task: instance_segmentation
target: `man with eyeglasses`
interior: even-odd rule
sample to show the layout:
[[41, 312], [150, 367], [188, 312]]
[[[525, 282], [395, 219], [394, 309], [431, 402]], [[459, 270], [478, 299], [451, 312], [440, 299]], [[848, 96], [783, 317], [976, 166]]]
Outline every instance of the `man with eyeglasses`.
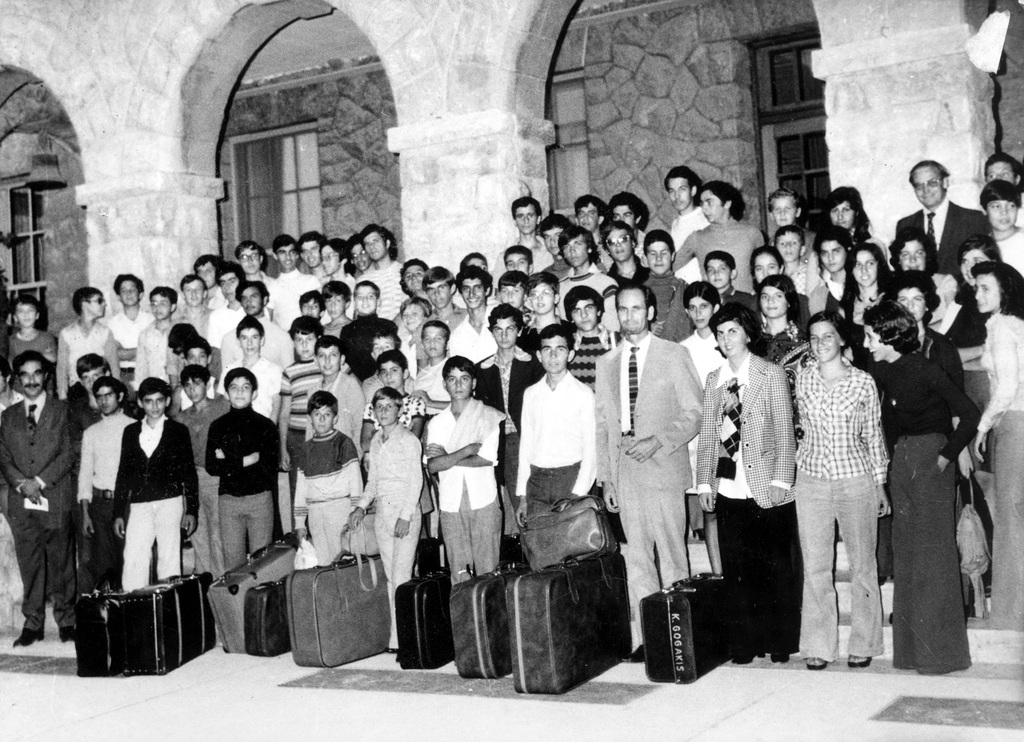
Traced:
[[545, 270], [530, 276], [526, 284], [527, 301], [532, 312], [532, 323], [522, 331], [518, 346], [529, 354], [538, 353], [540, 346], [539, 333], [547, 326], [559, 323], [565, 324], [572, 332], [573, 324], [561, 319], [557, 314], [560, 303], [560, 281], [553, 275]]
[[636, 235], [633, 228], [628, 224], [622, 221], [614, 221], [602, 230], [605, 245], [614, 263], [606, 274], [612, 278], [620, 285], [631, 281], [637, 283], [645, 283], [650, 275], [649, 269], [642, 265], [636, 253]]
[[606, 327], [613, 332], [618, 331], [619, 325], [615, 307], [615, 293], [618, 286], [616, 280], [603, 273], [596, 263], [597, 255], [597, 245], [591, 232], [581, 226], [575, 226], [562, 233], [559, 238], [559, 244], [564, 258], [570, 267], [570, 273], [560, 283], [560, 292], [564, 297], [575, 286], [586, 285], [596, 290], [603, 298], [605, 306], [604, 318]]
[[475, 364], [479, 363], [493, 355], [497, 350], [494, 338], [488, 328], [488, 312], [487, 301], [492, 289], [492, 276], [477, 266], [468, 266], [457, 275], [456, 284], [467, 306], [468, 315], [464, 321], [452, 329], [449, 345], [451, 355], [458, 355], [468, 358]]
[[938, 248], [939, 273], [960, 276], [957, 254], [959, 246], [969, 237], [975, 234], [989, 234], [988, 221], [982, 212], [964, 208], [948, 200], [947, 195], [950, 173], [944, 166], [934, 160], [925, 160], [916, 164], [911, 170], [909, 180], [922, 209], [899, 220], [896, 229], [897, 233], [909, 227], [917, 227], [933, 238]]
[[109, 328], [99, 321], [105, 316], [106, 302], [101, 291], [94, 287], [88, 286], [77, 289], [72, 296], [72, 306], [78, 317], [75, 321], [63, 328], [59, 334], [56, 387], [59, 399], [66, 399], [69, 387], [79, 381], [75, 363], [80, 357], [88, 353], [95, 353], [107, 359], [112, 374], [116, 377], [120, 375], [120, 365], [117, 342]]

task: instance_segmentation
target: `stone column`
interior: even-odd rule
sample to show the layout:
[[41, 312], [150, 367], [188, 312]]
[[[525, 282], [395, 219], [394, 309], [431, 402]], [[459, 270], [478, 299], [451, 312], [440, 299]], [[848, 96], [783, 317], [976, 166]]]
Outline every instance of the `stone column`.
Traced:
[[826, 82], [827, 138], [832, 186], [853, 185], [862, 192], [874, 235], [887, 241], [892, 239], [897, 219], [920, 207], [908, 183], [909, 169], [919, 160], [934, 159], [945, 165], [951, 172], [950, 200], [976, 210], [984, 162], [992, 147], [994, 126], [991, 108], [992, 84], [988, 76], [974, 68], [963, 51], [964, 42], [974, 32], [968, 25], [960, 23], [854, 40], [813, 53], [813, 74]]
[[191, 272], [194, 259], [204, 253], [220, 254], [216, 203], [225, 193], [222, 179], [187, 174], [154, 172], [98, 182], [89, 182], [76, 188], [77, 203], [85, 207], [88, 242], [88, 279], [91, 285], [109, 291], [116, 274], [130, 272], [144, 278], [148, 290], [158, 285], [177, 287], [182, 276]]
[[456, 271], [460, 258], [470, 251], [483, 252], [493, 273], [504, 249], [513, 243], [516, 232], [509, 208], [513, 199], [530, 194], [545, 206], [548, 199], [546, 146], [554, 141], [553, 127], [549, 121], [518, 117], [506, 111], [493, 109], [392, 128], [388, 132], [388, 149], [400, 155], [404, 253]]

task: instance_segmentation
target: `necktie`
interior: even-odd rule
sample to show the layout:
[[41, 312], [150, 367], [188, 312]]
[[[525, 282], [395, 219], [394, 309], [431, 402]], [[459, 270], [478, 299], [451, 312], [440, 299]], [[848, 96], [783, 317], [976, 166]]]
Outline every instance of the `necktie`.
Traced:
[[[736, 461], [740, 446], [741, 436], [740, 430], [741, 422], [742, 406], [739, 401], [737, 380], [733, 379], [728, 384], [725, 391], [728, 396], [723, 406], [723, 420], [721, 430], [721, 442], [726, 456], [719, 459], [718, 476], [728, 479], [735, 479], [736, 471]], [[736, 400], [734, 405], [732, 399]]]
[[629, 398], [630, 433], [635, 432], [635, 410], [638, 393], [639, 379], [637, 357], [638, 346], [631, 346], [630, 351], [630, 356], [628, 368]]
[[37, 424], [35, 416], [35, 412], [38, 406], [34, 404], [30, 404], [28, 407], [28, 411], [26, 421], [29, 434], [34, 435]]
[[935, 241], [934, 220], [935, 214], [932, 212], [927, 212], [927, 235], [933, 242]]

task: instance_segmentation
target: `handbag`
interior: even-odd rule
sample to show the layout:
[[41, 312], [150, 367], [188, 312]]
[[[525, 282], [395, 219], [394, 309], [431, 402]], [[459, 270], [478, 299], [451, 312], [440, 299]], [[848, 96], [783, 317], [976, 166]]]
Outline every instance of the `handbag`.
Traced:
[[558, 564], [568, 559], [587, 559], [600, 557], [615, 553], [618, 549], [618, 543], [611, 529], [604, 502], [601, 498], [590, 495], [560, 499], [548, 511], [537, 514], [527, 519], [521, 537], [524, 554], [532, 569], [539, 569]]
[[359, 528], [355, 530], [346, 528], [341, 538], [342, 553], [355, 554], [366, 556], [375, 556], [380, 554], [380, 550], [375, 533], [375, 512], [371, 511], [365, 514]]
[[988, 609], [982, 576], [988, 570], [991, 561], [989, 548], [983, 524], [973, 504], [974, 489], [977, 485], [973, 476], [960, 478], [960, 486], [963, 506], [956, 529], [956, 538], [960, 559], [960, 571], [970, 578], [974, 599], [974, 613], [977, 618], [988, 618]]

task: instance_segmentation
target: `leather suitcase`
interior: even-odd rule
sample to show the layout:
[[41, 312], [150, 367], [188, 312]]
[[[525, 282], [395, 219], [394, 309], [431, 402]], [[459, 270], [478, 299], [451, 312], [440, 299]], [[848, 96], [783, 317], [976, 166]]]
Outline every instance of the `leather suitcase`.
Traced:
[[124, 595], [122, 601], [125, 636], [125, 675], [164, 675], [213, 648], [216, 640], [213, 616], [207, 596], [210, 580], [209, 574], [173, 578], [169, 582], [150, 586]]
[[456, 668], [460, 676], [467, 678], [498, 678], [512, 673], [512, 660], [509, 635], [509, 617], [506, 600], [506, 582], [513, 577], [530, 571], [525, 565], [517, 564], [502, 568], [495, 572], [458, 583], [451, 588], [450, 608]]
[[123, 674], [125, 662], [125, 634], [122, 604], [123, 594], [96, 591], [90, 594], [82, 595], [76, 603], [75, 643], [77, 663], [77, 676], [82, 677], [103, 677]]
[[517, 534], [515, 535], [502, 535], [499, 550], [499, 565], [503, 565], [526, 564], [527, 562], [523, 549], [521, 536]]
[[225, 652], [245, 653], [245, 598], [248, 591], [261, 583], [279, 580], [294, 571], [295, 547], [286, 542], [275, 542], [251, 554], [244, 564], [236, 566], [214, 581], [210, 588], [210, 600], [223, 646]]
[[414, 573], [418, 577], [442, 571], [443, 563], [443, 543], [440, 538], [424, 537], [418, 541]]
[[630, 653], [629, 609], [624, 560], [619, 553], [577, 562], [571, 562], [514, 577], [507, 584], [506, 593], [510, 622], [510, 640], [516, 692], [560, 694], [595, 677], [616, 664]]
[[692, 683], [728, 660], [728, 622], [726, 597], [727, 583], [720, 575], [703, 574], [696, 577], [678, 582], [670, 587], [641, 599], [640, 608], [647, 678], [656, 682]]
[[449, 604], [451, 588], [450, 574], [443, 572], [436, 572], [423, 577], [416, 578], [395, 587], [395, 608], [398, 643], [398, 663], [402, 669], [435, 669], [443, 666], [454, 660], [454, 652]]
[[244, 604], [245, 640], [245, 650], [247, 654], [268, 657], [281, 655], [290, 650], [290, 638], [287, 620], [287, 600], [284, 578], [276, 581], [263, 583], [246, 591]]
[[380, 557], [365, 557], [358, 555], [343, 555], [332, 565], [294, 572], [287, 577], [288, 620], [293, 658], [297, 665], [312, 667], [334, 667], [386, 651], [390, 637], [390, 610], [387, 583]]
[[603, 499], [588, 494], [587, 496], [565, 498], [555, 503], [549, 511], [537, 514], [529, 518], [522, 530], [522, 543], [526, 561], [535, 569], [558, 564], [568, 559], [588, 559], [615, 553], [618, 549], [618, 543], [612, 531]]

